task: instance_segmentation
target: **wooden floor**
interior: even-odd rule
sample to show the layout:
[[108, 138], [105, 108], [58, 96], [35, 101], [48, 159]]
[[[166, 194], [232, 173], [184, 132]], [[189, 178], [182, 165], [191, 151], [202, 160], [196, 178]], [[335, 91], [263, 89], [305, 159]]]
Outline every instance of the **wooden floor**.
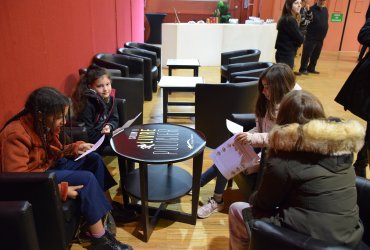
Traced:
[[[218, 213], [206, 219], [198, 219], [195, 226], [182, 223], [165, 220], [160, 220], [151, 237], [148, 243], [143, 242], [133, 233], [140, 223], [136, 222], [118, 226], [117, 231], [117, 237], [120, 241], [125, 242], [131, 245], [136, 249], [210, 249], [215, 250], [220, 249], [228, 249], [228, 225], [227, 208], [221, 213]], [[349, 112], [345, 112], [341, 106], [334, 102], [334, 98], [356, 64], [358, 53], [350, 52], [323, 52], [319, 60], [317, 70], [322, 72], [318, 75], [298, 76], [297, 81], [304, 89], [313, 93], [322, 101], [327, 115], [341, 117], [346, 119], [353, 118], [358, 120], [364, 124], [366, 123]], [[162, 104], [161, 91], [159, 90], [154, 96], [152, 101], [145, 103], [144, 112], [144, 123], [162, 122]], [[220, 78], [219, 67], [200, 67], [200, 76], [204, 77], [206, 83], [218, 83]], [[235, 184], [232, 189], [226, 191], [225, 196], [225, 202], [227, 207], [232, 202], [243, 199]], [[169, 208], [177, 210], [190, 211], [190, 196], [186, 196], [181, 199], [180, 203], [170, 205]], [[206, 202], [208, 197], [212, 195], [215, 181], [213, 181], [201, 189], [200, 196], [201, 201]], [[194, 127], [194, 123], [193, 119], [187, 118], [177, 118], [175, 119], [169, 119], [169, 122]], [[185, 93], [171, 94], [170, 98], [183, 99], [195, 98], [193, 94]], [[203, 165], [203, 170], [209, 167], [212, 163], [209, 157], [210, 149], [206, 148]], [[176, 75], [191, 76], [192, 70], [184, 70], [176, 69], [173, 74]], [[122, 197], [117, 193], [117, 189], [110, 190], [116, 200], [122, 202]], [[184, 167], [190, 172], [191, 160], [177, 165]], [[78, 244], [74, 244], [71, 249], [75, 250], [84, 248]], [[167, 75], [167, 70], [163, 68], [163, 75]], [[295, 64], [299, 66], [299, 61], [298, 57]], [[118, 164], [114, 162], [113, 165]]]

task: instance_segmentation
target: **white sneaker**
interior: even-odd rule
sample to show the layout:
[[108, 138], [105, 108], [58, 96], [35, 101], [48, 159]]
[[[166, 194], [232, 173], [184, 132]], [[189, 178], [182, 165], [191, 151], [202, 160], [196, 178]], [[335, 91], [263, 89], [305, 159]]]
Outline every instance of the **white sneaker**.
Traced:
[[199, 218], [206, 218], [213, 214], [214, 213], [221, 211], [224, 209], [224, 202], [220, 203], [217, 203], [212, 196], [210, 199], [209, 197], [208, 203], [201, 207], [197, 209], [197, 214]]

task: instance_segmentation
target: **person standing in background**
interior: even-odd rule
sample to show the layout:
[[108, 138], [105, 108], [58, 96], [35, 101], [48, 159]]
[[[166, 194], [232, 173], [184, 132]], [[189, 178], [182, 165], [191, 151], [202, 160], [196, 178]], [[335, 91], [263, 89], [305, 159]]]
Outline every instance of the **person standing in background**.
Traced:
[[281, 16], [277, 24], [277, 28], [278, 32], [275, 47], [276, 50], [275, 59], [277, 63], [284, 63], [290, 66], [292, 70], [294, 66], [294, 60], [298, 47], [304, 42], [304, 37], [299, 29], [301, 2], [301, 0], [286, 0], [284, 6]]
[[322, 48], [324, 39], [325, 39], [328, 29], [328, 10], [326, 7], [326, 0], [318, 0], [310, 9], [313, 15], [313, 21], [308, 25], [306, 37], [303, 45], [303, 49], [301, 61], [301, 65], [299, 71], [302, 75], [303, 74], [307, 75], [308, 73], [319, 74], [316, 70], [316, 65], [320, 55]]
[[[362, 47], [359, 54], [358, 61], [360, 61], [363, 57], [368, 47], [368, 45], [362, 44]], [[367, 10], [365, 18], [365, 23], [370, 17], [370, 4], [369, 2], [368, 10]]]
[[[354, 165], [356, 173], [359, 176], [366, 177], [366, 167], [370, 158], [370, 119], [370, 53], [367, 53], [363, 59], [359, 62], [350, 75], [339, 92], [335, 99], [336, 102], [343, 105], [344, 109], [350, 111], [367, 122], [367, 126], [364, 146], [357, 155], [357, 159]], [[368, 18], [365, 24], [361, 29], [358, 35], [358, 41], [366, 47], [370, 47], [370, 18]]]
[[308, 25], [312, 22], [313, 18], [313, 15], [309, 5], [308, 1], [304, 0], [302, 2], [302, 7], [300, 11], [300, 17], [301, 17], [299, 26], [300, 30], [304, 37], [306, 36], [307, 30]]

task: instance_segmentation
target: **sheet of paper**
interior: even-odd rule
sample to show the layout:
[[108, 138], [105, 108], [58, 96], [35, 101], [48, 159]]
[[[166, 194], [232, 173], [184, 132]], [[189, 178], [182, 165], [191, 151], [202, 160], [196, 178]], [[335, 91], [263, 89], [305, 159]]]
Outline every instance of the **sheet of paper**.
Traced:
[[235, 135], [229, 139], [213, 151], [210, 156], [221, 173], [226, 179], [231, 179], [240, 172], [245, 171], [249, 174], [257, 172], [259, 168], [259, 164], [260, 158], [255, 152], [252, 146], [248, 145], [240, 144], [235, 140]]
[[226, 125], [229, 131], [234, 134], [234, 135], [239, 133], [242, 132], [243, 132], [243, 126], [240, 125], [227, 119], [226, 120]]
[[104, 142], [105, 136], [104, 134], [93, 146], [93, 147], [85, 152], [75, 159], [75, 161], [76, 161], [82, 158], [88, 154], [94, 151]]
[[132, 119], [129, 120], [122, 126], [113, 131], [113, 136], [114, 136], [123, 131], [125, 130], [123, 129], [130, 127], [132, 124], [142, 113], [140, 112], [137, 116]]

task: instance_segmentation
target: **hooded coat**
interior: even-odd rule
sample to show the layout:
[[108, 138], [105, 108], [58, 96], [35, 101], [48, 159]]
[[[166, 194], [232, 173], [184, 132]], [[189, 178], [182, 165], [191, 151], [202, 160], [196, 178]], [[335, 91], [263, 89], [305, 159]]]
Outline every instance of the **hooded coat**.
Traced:
[[340, 243], [354, 249], [362, 238], [363, 227], [360, 221], [355, 183], [355, 172], [352, 166], [353, 154], [362, 147], [365, 130], [361, 124], [353, 120], [345, 122], [337, 122], [325, 120], [313, 120], [304, 125], [292, 124], [281, 126], [275, 126], [269, 134], [269, 151], [265, 170], [260, 188], [251, 198], [253, 217], [260, 218], [280, 226], [285, 227], [327, 242]]

